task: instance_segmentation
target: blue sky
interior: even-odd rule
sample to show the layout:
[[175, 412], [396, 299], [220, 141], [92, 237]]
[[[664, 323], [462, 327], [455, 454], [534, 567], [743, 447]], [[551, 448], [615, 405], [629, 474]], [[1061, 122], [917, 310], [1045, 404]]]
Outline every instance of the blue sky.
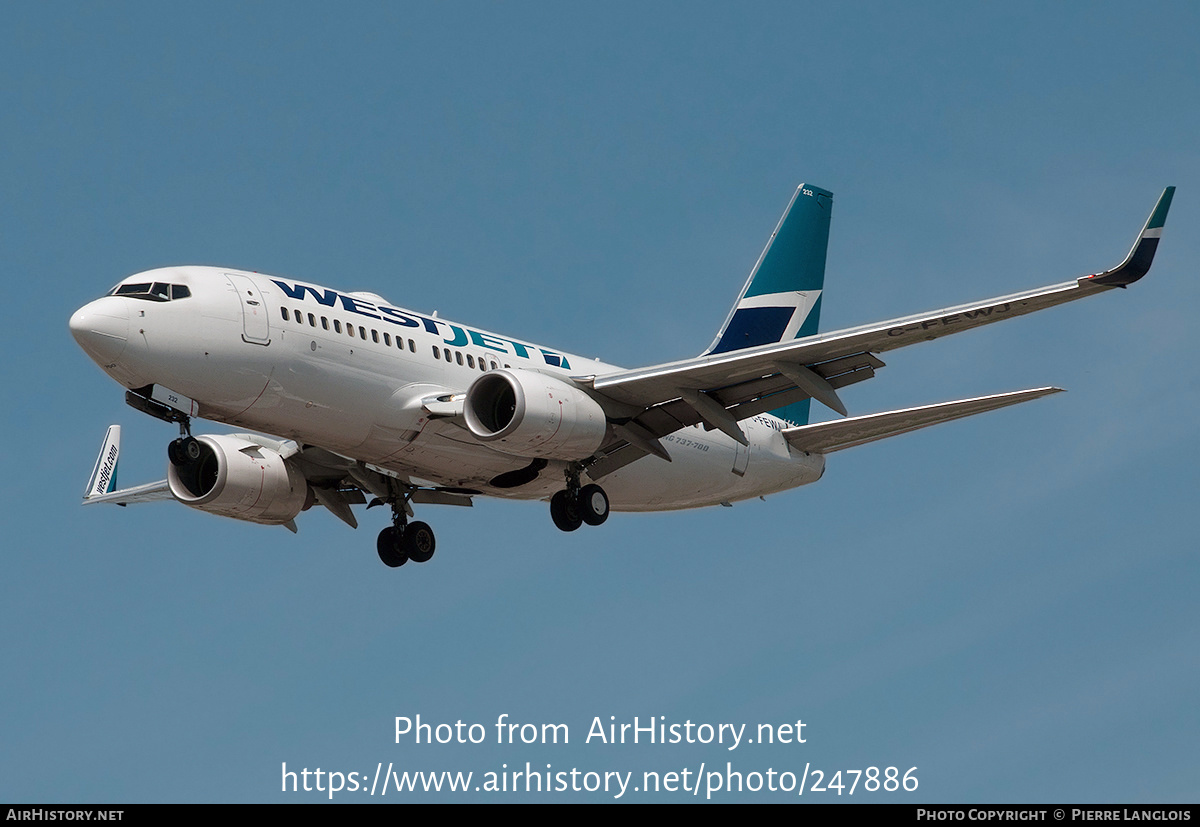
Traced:
[[[919, 767], [915, 794], [856, 793], [853, 801], [1195, 801], [1198, 772], [1197, 528], [1196, 195], [1200, 190], [1200, 13], [1193, 4], [835, 4], [351, 4], [199, 4], [95, 4], [10, 6], [0, 31], [1, 232], [7, 265], [5, 563], [0, 614], [0, 799], [75, 802], [325, 800], [280, 792], [281, 767], [365, 772], [378, 766], [484, 772], [519, 766], [662, 772], [733, 763], [735, 771]], [[1134, 288], [889, 355], [877, 377], [842, 394], [853, 414], [1054, 383], [1070, 393], [836, 455], [820, 484], [725, 509], [614, 517], [599, 530], [558, 533], [544, 504], [481, 502], [472, 510], [424, 508], [439, 537], [435, 561], [390, 572], [374, 555], [375, 511], [356, 533], [323, 512], [303, 514], [299, 534], [214, 518], [174, 504], [82, 509], [77, 502], [107, 424], [125, 425], [121, 484], [161, 479], [172, 428], [124, 406], [122, 392], [72, 342], [67, 317], [127, 274], [172, 263], [221, 264], [382, 294], [394, 303], [632, 367], [694, 355], [708, 345], [796, 184], [803, 180], [836, 193], [821, 327], [828, 330], [1067, 280], [1117, 263], [1165, 185], [1179, 188], [1153, 273]], [[582, 743], [593, 717], [714, 723], [807, 723], [803, 746], [612, 746]], [[504, 712], [515, 722], [568, 723], [570, 745], [396, 745], [393, 718], [491, 724]], [[609, 800], [583, 793], [530, 796], [537, 800]], [[719, 800], [793, 800], [745, 792]], [[479, 793], [445, 800], [518, 800]]]

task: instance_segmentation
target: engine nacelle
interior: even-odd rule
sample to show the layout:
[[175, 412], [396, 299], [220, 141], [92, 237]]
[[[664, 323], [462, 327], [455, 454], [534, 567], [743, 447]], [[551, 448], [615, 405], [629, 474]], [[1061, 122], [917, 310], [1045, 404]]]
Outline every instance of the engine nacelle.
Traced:
[[506, 369], [490, 371], [478, 377], [467, 390], [463, 413], [469, 429], [476, 438], [505, 453], [522, 457], [538, 457], [563, 460], [579, 460], [591, 456], [602, 444], [607, 428], [605, 415], [599, 404], [579, 388], [553, 377], [531, 371]]
[[205, 435], [196, 438], [202, 451], [198, 460], [179, 466], [168, 463], [168, 482], [171, 493], [179, 502], [200, 510], [247, 521], [275, 525], [286, 523], [298, 515], [305, 506], [309, 494], [306, 478], [277, 452], [241, 438], [228, 435]]

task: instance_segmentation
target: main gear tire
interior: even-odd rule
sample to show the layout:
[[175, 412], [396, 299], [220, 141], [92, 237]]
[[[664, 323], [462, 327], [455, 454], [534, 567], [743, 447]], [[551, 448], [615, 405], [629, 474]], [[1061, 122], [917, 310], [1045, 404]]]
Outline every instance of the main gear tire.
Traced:
[[428, 562], [434, 554], [436, 545], [434, 534], [430, 526], [426, 523], [419, 521], [415, 521], [408, 524], [404, 530], [401, 546], [408, 559], [418, 563]]
[[396, 568], [402, 566], [408, 561], [409, 557], [404, 551], [402, 545], [404, 536], [400, 529], [394, 526], [388, 526], [379, 533], [377, 540], [377, 552], [380, 559], [387, 567]]
[[553, 523], [561, 530], [567, 532], [575, 531], [582, 525], [583, 521], [578, 501], [570, 496], [567, 491], [563, 490], [553, 495], [550, 501], [550, 510]]
[[593, 484], [582, 486], [578, 494], [578, 510], [583, 522], [591, 526], [598, 526], [605, 522], [609, 515], [609, 501], [607, 495], [600, 486]]

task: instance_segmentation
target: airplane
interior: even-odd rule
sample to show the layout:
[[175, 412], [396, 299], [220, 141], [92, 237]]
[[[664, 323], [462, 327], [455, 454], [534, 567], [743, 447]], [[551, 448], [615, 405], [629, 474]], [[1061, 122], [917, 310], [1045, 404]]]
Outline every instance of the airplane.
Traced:
[[[109, 427], [84, 494], [84, 504], [174, 500], [208, 513], [297, 531], [296, 517], [317, 504], [356, 529], [352, 505], [388, 505], [393, 518], [377, 537], [377, 556], [389, 567], [430, 560], [437, 544], [429, 524], [415, 520], [414, 504], [471, 505], [477, 496], [548, 501], [552, 521], [563, 532], [603, 524], [611, 511], [659, 511], [724, 505], [816, 482], [823, 474], [828, 453], [1060, 392], [1044, 387], [850, 417], [839, 392], [885, 367], [878, 354], [1130, 285], [1149, 271], [1175, 190], [1167, 186], [1123, 262], [1110, 270], [1033, 290], [827, 333], [818, 332], [833, 195], [824, 188], [799, 185], [711, 345], [694, 358], [630, 370], [393, 305], [375, 293], [342, 291], [298, 280], [221, 267], [177, 266], [136, 273], [71, 315], [69, 328], [83, 351], [126, 390], [128, 405], [179, 427], [179, 437], [168, 444], [167, 479], [122, 490], [115, 488], [121, 427]], [[256, 432], [192, 435], [191, 420], [197, 417]], [[810, 424], [812, 399], [845, 418]]]

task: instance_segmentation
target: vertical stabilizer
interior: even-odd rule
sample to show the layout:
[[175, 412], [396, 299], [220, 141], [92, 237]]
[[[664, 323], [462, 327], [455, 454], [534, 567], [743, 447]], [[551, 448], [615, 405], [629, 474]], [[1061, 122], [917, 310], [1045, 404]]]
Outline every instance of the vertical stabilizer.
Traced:
[[[761, 254], [729, 315], [706, 354], [722, 353], [809, 336], [817, 333], [833, 197], [831, 192], [801, 183]], [[770, 412], [795, 424], [807, 424], [810, 399]]]

